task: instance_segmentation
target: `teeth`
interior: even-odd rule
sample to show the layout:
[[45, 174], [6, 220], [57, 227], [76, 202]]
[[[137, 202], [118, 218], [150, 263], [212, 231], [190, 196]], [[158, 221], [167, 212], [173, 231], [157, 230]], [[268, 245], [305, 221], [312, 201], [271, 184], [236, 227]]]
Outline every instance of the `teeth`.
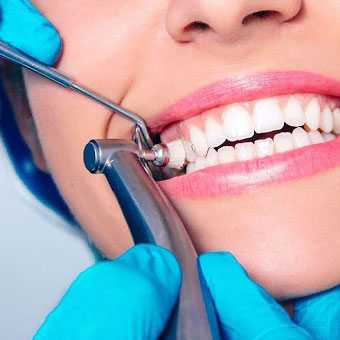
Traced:
[[206, 134], [207, 142], [209, 147], [216, 147], [222, 144], [225, 140], [225, 134], [224, 134], [222, 126], [215, 119], [211, 118], [209, 118], [206, 122], [205, 130]]
[[190, 137], [194, 152], [198, 155], [202, 157], [206, 156], [209, 147], [208, 144], [206, 137], [202, 130], [194, 126], [193, 125], [190, 129]]
[[254, 129], [252, 119], [250, 114], [245, 108], [240, 105], [233, 105], [228, 107], [223, 114], [223, 127], [225, 136], [229, 141], [233, 141], [240, 140], [252, 137], [254, 134]]
[[312, 144], [316, 144], [324, 142], [323, 138], [320, 132], [318, 131], [311, 131], [307, 134], [309, 134], [309, 137]]
[[[262, 99], [246, 103], [234, 104], [208, 111], [199, 116], [197, 120], [193, 117], [178, 129], [177, 139], [168, 144], [170, 159], [169, 168], [181, 170], [187, 163], [186, 172], [190, 173], [206, 167], [238, 161], [244, 161], [269, 156], [276, 153], [280, 153], [314, 144], [332, 141], [340, 134], [340, 113], [339, 100], [312, 94], [300, 94], [296, 95], [289, 95], [284, 98], [282, 96]], [[259, 134], [276, 131], [273, 138], [255, 139], [254, 143], [243, 140], [253, 137], [255, 132]], [[285, 123], [293, 127], [292, 132], [280, 132]], [[173, 138], [169, 134], [161, 136], [162, 141]]]
[[186, 169], [186, 173], [190, 173], [195, 171], [197, 170], [197, 166], [195, 162], [194, 163], [190, 163], [188, 164]]
[[317, 130], [319, 128], [320, 118], [320, 111], [321, 111], [318, 99], [317, 98], [313, 98], [309, 103], [306, 108], [305, 114], [306, 116], [306, 124], [309, 129], [313, 131]]
[[282, 129], [284, 125], [284, 120], [283, 113], [280, 107], [277, 99], [273, 98], [266, 98], [268, 99], [263, 99], [256, 102], [254, 107], [253, 116], [255, 131], [258, 133], [263, 133]]
[[328, 133], [332, 131], [333, 129], [333, 115], [331, 110], [329, 106], [327, 104], [321, 114], [320, 123], [320, 127], [323, 132]]
[[288, 101], [284, 110], [284, 119], [287, 124], [291, 126], [296, 127], [304, 125], [306, 119], [304, 111], [302, 106], [300, 102], [295, 96], [291, 96]]
[[239, 161], [244, 161], [269, 156], [273, 154], [285, 152], [312, 144], [322, 143], [333, 140], [337, 137], [331, 133], [321, 133], [318, 131], [313, 131], [307, 132], [300, 127], [294, 129], [292, 133], [286, 132], [279, 133], [274, 136], [274, 141], [270, 138], [256, 140], [255, 143], [248, 142], [238, 143], [234, 147], [230, 146], [226, 146], [222, 147], [217, 151], [211, 148], [208, 152], [206, 158], [202, 157], [198, 157], [196, 161], [187, 165], [187, 173], [189, 173], [220, 164], [224, 164]]
[[197, 155], [194, 151], [193, 149], [193, 145], [190, 142], [183, 140], [182, 141], [185, 151], [186, 156], [186, 160], [189, 162], [193, 162], [197, 159]]
[[335, 109], [333, 112], [333, 123], [334, 125], [333, 130], [336, 134], [340, 134], [340, 109]]
[[334, 134], [330, 133], [322, 133], [322, 138], [323, 136], [324, 141], [330, 141], [335, 139], [336, 137]]
[[267, 139], [263, 139], [257, 140], [255, 142], [255, 147], [256, 153], [258, 157], [264, 157], [272, 155], [274, 152], [274, 144], [272, 139], [270, 138], [265, 138]]
[[255, 148], [254, 143], [250, 142], [245, 142], [247, 143], [239, 143], [235, 145], [235, 149], [236, 155], [237, 160], [244, 161], [254, 159], [256, 155], [255, 152]]
[[302, 147], [306, 146], [311, 144], [308, 133], [303, 129], [303, 128], [299, 127], [295, 129], [294, 129], [292, 133], [293, 138], [294, 142], [295, 148]]
[[207, 163], [205, 158], [201, 157], [200, 157], [196, 159], [195, 166], [196, 167], [195, 171], [197, 171], [202, 169], [206, 167], [207, 167]]
[[167, 144], [168, 149], [169, 153], [169, 160], [168, 167], [171, 168], [176, 169], [180, 169], [184, 166], [186, 157], [186, 153], [183, 145], [181, 140], [176, 140]]
[[292, 134], [288, 132], [281, 132], [283, 133], [279, 133], [274, 136], [274, 146], [275, 150], [277, 153], [284, 152], [294, 149], [294, 143]]
[[212, 148], [210, 149], [209, 150], [206, 158], [206, 162], [207, 166], [213, 166], [218, 164], [219, 162], [218, 158], [218, 154], [216, 150]]
[[231, 146], [223, 146], [225, 147], [221, 147], [218, 151], [218, 155], [219, 163], [223, 164], [226, 163], [234, 162], [236, 159], [235, 148]]

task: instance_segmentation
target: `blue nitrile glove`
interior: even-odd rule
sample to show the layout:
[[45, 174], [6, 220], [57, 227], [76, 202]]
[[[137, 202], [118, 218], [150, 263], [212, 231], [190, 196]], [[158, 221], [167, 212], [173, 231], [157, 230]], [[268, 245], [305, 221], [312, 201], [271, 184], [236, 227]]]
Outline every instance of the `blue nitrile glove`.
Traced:
[[0, 0], [0, 11], [1, 15], [0, 20], [0, 39], [36, 59], [41, 62], [51, 65], [55, 63], [61, 51], [61, 40], [57, 31], [51, 23], [44, 17], [40, 13], [31, 3], [29, 0]]
[[180, 268], [176, 259], [168, 250], [152, 245], [138, 245], [114, 261], [104, 261], [93, 266], [81, 274], [72, 285], [59, 304], [50, 314], [34, 338], [34, 340], [114, 340], [149, 340], [158, 339], [174, 309], [179, 293], [181, 281], [181, 275]]
[[340, 339], [340, 286], [302, 299], [297, 300], [295, 304], [295, 310], [294, 321], [313, 335], [313, 339], [320, 340], [329, 340]]
[[295, 307], [296, 311], [294, 321], [290, 318], [287, 312], [260, 286], [252, 281], [232, 254], [224, 252], [202, 254], [199, 258], [199, 271], [202, 285], [206, 294], [210, 295], [219, 319], [222, 339], [239, 340], [305, 340], [309, 339], [324, 340], [331, 340], [340, 339], [340, 287], [309, 297], [295, 301]]

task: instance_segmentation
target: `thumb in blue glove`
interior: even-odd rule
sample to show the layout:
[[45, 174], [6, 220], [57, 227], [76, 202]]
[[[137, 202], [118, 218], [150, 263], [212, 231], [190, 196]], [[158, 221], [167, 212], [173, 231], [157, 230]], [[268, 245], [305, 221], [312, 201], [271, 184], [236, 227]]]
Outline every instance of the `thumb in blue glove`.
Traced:
[[245, 271], [235, 258], [229, 253], [222, 252], [220, 253], [209, 253], [201, 255], [198, 261], [201, 284], [206, 296], [209, 296], [212, 302], [219, 320], [220, 331], [222, 339], [239, 340], [301, 340], [313, 339], [307, 331], [300, 327], [292, 321], [284, 309], [260, 286], [251, 280]]
[[56, 29], [32, 4], [29, 0], [0, 0], [0, 11], [1, 15], [0, 20], [0, 39], [43, 63], [51, 65], [57, 61], [61, 50], [61, 39]]
[[126, 340], [150, 340], [157, 339], [165, 328], [177, 302], [181, 280], [180, 268], [174, 256], [168, 251], [162, 248], [150, 245], [140, 245], [131, 249], [122, 256], [114, 261], [106, 261], [95, 265], [81, 274], [72, 285], [57, 307], [50, 314], [34, 338], [36, 340], [72, 339], [91, 340], [119, 339]]

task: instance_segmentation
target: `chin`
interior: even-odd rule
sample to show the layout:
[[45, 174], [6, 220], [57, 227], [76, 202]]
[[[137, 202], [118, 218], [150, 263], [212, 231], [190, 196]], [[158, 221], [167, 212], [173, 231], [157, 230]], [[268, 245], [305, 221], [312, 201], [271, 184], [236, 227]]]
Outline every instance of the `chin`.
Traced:
[[260, 284], [279, 300], [287, 300], [308, 295], [334, 287], [340, 283], [340, 269], [338, 265], [340, 254], [340, 230], [338, 221], [340, 217], [337, 197], [340, 197], [340, 170], [336, 168], [332, 171], [299, 180], [257, 188], [246, 193], [221, 196], [190, 199], [181, 197], [168, 193], [169, 197], [182, 217], [198, 252], [225, 251], [232, 252], [254, 280]]

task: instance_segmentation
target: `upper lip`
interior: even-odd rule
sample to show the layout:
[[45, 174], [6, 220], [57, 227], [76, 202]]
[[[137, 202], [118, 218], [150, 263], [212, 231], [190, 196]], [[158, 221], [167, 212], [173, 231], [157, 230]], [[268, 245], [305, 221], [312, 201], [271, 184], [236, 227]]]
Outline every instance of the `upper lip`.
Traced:
[[283, 72], [272, 72], [260, 73], [248, 76], [244, 76], [228, 78], [202, 88], [196, 91], [190, 95], [181, 99], [164, 111], [152, 118], [149, 122], [149, 127], [152, 133], [159, 133], [170, 124], [187, 119], [206, 111], [224, 105], [253, 100], [261, 98], [296, 93], [316, 93], [324, 95], [340, 97], [340, 81], [321, 75], [309, 72], [299, 71], [285, 71]]

